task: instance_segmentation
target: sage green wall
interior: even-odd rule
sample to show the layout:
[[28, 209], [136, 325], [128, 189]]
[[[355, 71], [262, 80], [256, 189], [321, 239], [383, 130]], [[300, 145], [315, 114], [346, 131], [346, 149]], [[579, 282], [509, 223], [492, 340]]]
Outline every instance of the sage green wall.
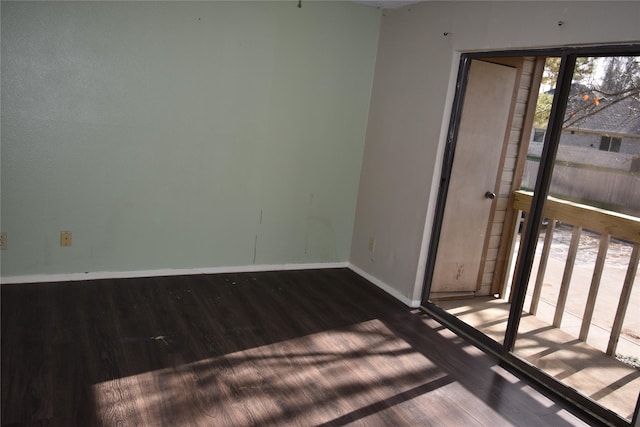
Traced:
[[[347, 261], [350, 253], [356, 198], [380, 23], [380, 11], [348, 2], [304, 2], [301, 10], [292, 2], [13, 2], [2, 1], [2, 171], [2, 230], [8, 232], [8, 249], [2, 251], [2, 276], [85, 272]], [[73, 231], [73, 247], [59, 247], [59, 231]]]

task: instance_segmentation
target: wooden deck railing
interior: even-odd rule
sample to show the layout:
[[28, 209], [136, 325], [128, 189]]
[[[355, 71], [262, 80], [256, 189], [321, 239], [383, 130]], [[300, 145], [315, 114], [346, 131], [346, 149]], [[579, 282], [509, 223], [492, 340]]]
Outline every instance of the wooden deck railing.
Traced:
[[[614, 356], [622, 328], [623, 321], [628, 307], [632, 288], [640, 257], [640, 218], [601, 209], [548, 196], [545, 208], [544, 215], [549, 219], [530, 306], [530, 313], [535, 316], [538, 306], [553, 235], [557, 221], [574, 226], [554, 315], [553, 326], [560, 327], [568, 295], [569, 287], [582, 230], [586, 229], [600, 234], [600, 243], [578, 339], [586, 341], [591, 323], [607, 253], [609, 242], [612, 237], [632, 242], [633, 248], [618, 304], [606, 352]], [[532, 192], [515, 191], [513, 208], [526, 212], [531, 208]]]

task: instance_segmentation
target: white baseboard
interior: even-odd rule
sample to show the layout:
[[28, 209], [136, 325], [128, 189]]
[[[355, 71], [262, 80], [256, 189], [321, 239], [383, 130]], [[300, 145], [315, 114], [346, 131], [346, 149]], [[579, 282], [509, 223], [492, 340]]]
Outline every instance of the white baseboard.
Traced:
[[422, 301], [418, 300], [412, 300], [406, 296], [401, 294], [399, 291], [385, 283], [379, 279], [367, 273], [358, 267], [348, 262], [348, 268], [354, 272], [367, 280], [383, 290], [406, 305], [412, 308], [420, 307]]
[[331, 263], [287, 264], [255, 265], [183, 269], [166, 269], [130, 271], [92, 272], [82, 273], [25, 275], [0, 277], [1, 285], [77, 281], [129, 278], [158, 277], [188, 275], [233, 273], [300, 270], [317, 269], [348, 268], [354, 272], [383, 290], [409, 307], [416, 308], [422, 303], [418, 300], [413, 300], [403, 295], [399, 291], [359, 268], [348, 262], [337, 262]]
[[222, 267], [199, 268], [187, 269], [167, 269], [132, 271], [96, 272], [61, 274], [45, 274], [12, 276], [0, 277], [0, 284], [16, 284], [95, 280], [102, 279], [135, 278], [206, 274], [236, 273], [293, 270], [344, 268], [349, 266], [349, 262], [336, 262], [334, 263], [283, 264], [265, 265], [253, 265]]

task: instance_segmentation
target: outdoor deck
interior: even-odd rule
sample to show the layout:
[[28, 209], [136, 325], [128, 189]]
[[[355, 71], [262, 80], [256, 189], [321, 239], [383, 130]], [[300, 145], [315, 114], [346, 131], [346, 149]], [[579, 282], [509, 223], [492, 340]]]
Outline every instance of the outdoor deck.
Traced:
[[[542, 370], [624, 417], [631, 420], [640, 389], [640, 370], [619, 361], [561, 329], [557, 328], [535, 316], [523, 312], [515, 348], [515, 353]], [[476, 328], [498, 342], [502, 342], [506, 328], [510, 305], [508, 302], [490, 297], [478, 297], [466, 300], [439, 301], [438, 305], [468, 324]], [[607, 330], [592, 327], [590, 333], [595, 338], [607, 342], [609, 336]], [[565, 312], [567, 327], [576, 324], [580, 327], [580, 320]], [[625, 346], [636, 346], [640, 352], [640, 345], [631, 340], [624, 340]], [[555, 309], [542, 302], [539, 308], [540, 312]]]
[[[636, 315], [640, 307], [640, 285], [640, 270], [638, 266], [640, 255], [640, 218], [550, 197], [544, 210], [549, 222], [540, 232], [516, 342], [514, 353], [543, 371], [623, 417], [631, 420], [640, 390], [640, 316]], [[437, 301], [438, 306], [502, 344], [506, 329], [509, 312], [510, 282], [502, 293], [503, 299], [487, 296]], [[528, 212], [532, 194], [518, 190], [514, 195], [514, 209]], [[514, 241], [513, 256], [519, 252], [519, 234]], [[509, 277], [513, 277], [513, 263]]]

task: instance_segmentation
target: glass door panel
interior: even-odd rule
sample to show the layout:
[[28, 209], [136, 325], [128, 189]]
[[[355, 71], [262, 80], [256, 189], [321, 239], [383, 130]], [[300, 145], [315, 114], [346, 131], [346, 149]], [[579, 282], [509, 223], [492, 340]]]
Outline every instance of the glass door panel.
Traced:
[[480, 330], [494, 340], [502, 344], [509, 309], [505, 302], [496, 301], [493, 280], [501, 235], [501, 229], [512, 182], [502, 185], [505, 166], [512, 171], [515, 158], [510, 163], [509, 146], [519, 144], [518, 132], [512, 132], [513, 122], [512, 117], [515, 106], [526, 101], [516, 89], [521, 83], [523, 67], [532, 67], [533, 59], [515, 58], [493, 58], [470, 61], [459, 125], [456, 132], [455, 153], [448, 182], [448, 190], [429, 295], [428, 299], [469, 325]]
[[[627, 420], [632, 418], [640, 390], [640, 277], [638, 267], [640, 251], [640, 57], [635, 56], [577, 57], [553, 169], [535, 256], [513, 352], [542, 371]], [[533, 194], [519, 190], [514, 196], [515, 202], [526, 215]], [[535, 164], [535, 145], [540, 137], [534, 128], [529, 158]], [[523, 191], [532, 188], [524, 173]]]

